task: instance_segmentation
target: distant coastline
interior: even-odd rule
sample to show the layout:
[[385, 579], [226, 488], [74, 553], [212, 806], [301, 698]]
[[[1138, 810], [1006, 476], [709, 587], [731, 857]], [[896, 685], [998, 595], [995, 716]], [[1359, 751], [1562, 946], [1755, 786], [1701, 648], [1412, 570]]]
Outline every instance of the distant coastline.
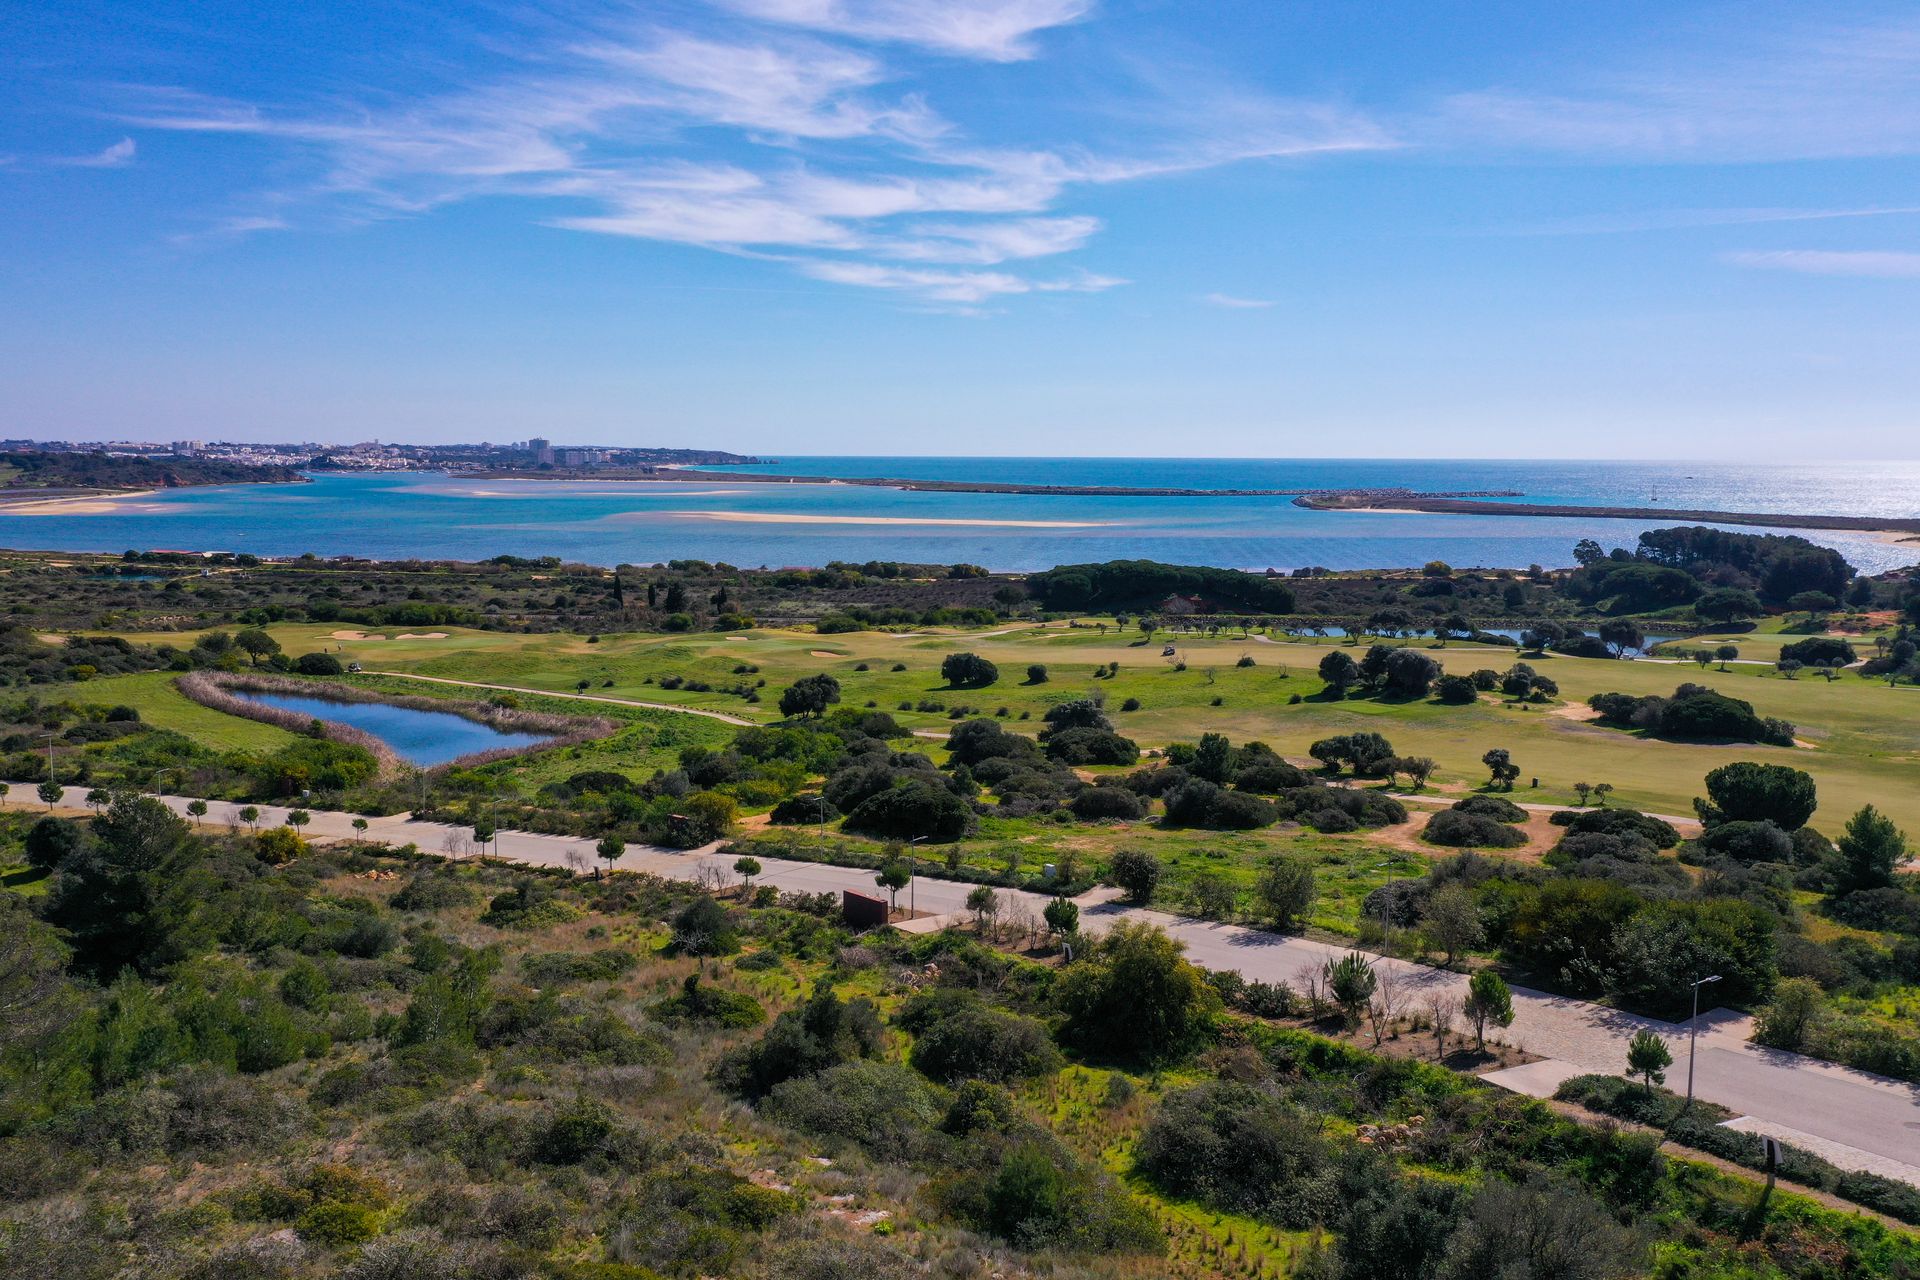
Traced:
[[1295, 506], [1324, 511], [1369, 511], [1382, 514], [1447, 514], [1650, 520], [1920, 535], [1920, 520], [1885, 517], [1738, 512], [1698, 509], [1491, 502], [1472, 500], [1482, 495], [1422, 494], [1373, 490], [1349, 490], [1304, 494], [1294, 497]]

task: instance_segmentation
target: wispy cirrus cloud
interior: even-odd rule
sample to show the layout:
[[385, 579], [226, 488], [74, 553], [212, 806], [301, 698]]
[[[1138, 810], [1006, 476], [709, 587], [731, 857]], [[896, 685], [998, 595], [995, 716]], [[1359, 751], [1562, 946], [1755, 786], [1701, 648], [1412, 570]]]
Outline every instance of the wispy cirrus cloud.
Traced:
[[1277, 304], [1271, 300], [1257, 299], [1231, 295], [1219, 292], [1212, 292], [1203, 296], [1202, 301], [1214, 306], [1227, 309], [1246, 310], [1271, 308]]
[[1114, 154], [1081, 147], [1006, 147], [955, 126], [914, 86], [915, 64], [894, 62], [880, 46], [899, 45], [964, 60], [1006, 63], [1037, 55], [1036, 34], [1089, 15], [1092, 0], [716, 0], [734, 19], [723, 25], [613, 19], [512, 48], [506, 68], [471, 87], [414, 95], [369, 91], [361, 101], [277, 104], [216, 99], [179, 86], [146, 89], [126, 105], [125, 118], [146, 128], [267, 138], [311, 158], [316, 176], [305, 190], [272, 192], [276, 211], [321, 202], [363, 218], [414, 215], [478, 196], [536, 201], [536, 221], [567, 230], [689, 245], [786, 261], [810, 278], [960, 304], [1025, 293], [1098, 291], [1122, 282], [1091, 273], [1053, 279], [1027, 278], [1010, 264], [1084, 251], [1103, 229], [1100, 219], [1059, 208], [1075, 189], [1190, 172], [1251, 160], [1389, 145], [1360, 114], [1245, 95], [1234, 111], [1198, 118], [1169, 106], [1158, 129], [1131, 128], [1138, 149]]
[[61, 166], [102, 169], [121, 168], [133, 164], [137, 153], [137, 147], [133, 138], [124, 138], [97, 152], [76, 156], [55, 158], [51, 163]]
[[1777, 250], [1727, 253], [1722, 260], [1740, 267], [1815, 275], [1899, 279], [1920, 278], [1920, 252], [1879, 250], [1860, 251], [1812, 250]]
[[1077, 21], [1093, 10], [1093, 0], [976, 0], [972, 3], [916, 0], [720, 0], [726, 7], [762, 20], [868, 40], [910, 43], [946, 53], [1005, 62], [1032, 58], [1037, 51], [1031, 38], [1037, 32]]
[[1870, 23], [1817, 18], [1730, 31], [1723, 22], [1673, 30], [1648, 53], [1574, 74], [1549, 89], [1495, 86], [1444, 96], [1425, 118], [1408, 126], [1422, 143], [1436, 147], [1550, 152], [1619, 160], [1720, 163], [1920, 154], [1920, 19], [1909, 14]]

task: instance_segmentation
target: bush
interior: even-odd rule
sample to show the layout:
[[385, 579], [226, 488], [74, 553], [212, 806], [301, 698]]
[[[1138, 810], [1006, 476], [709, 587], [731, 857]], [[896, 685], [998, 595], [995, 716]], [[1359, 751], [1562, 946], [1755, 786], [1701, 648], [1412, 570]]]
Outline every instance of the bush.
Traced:
[[1173, 1197], [1197, 1199], [1217, 1210], [1251, 1215], [1294, 1229], [1310, 1228], [1328, 1207], [1325, 1182], [1335, 1163], [1333, 1148], [1321, 1135], [1319, 1124], [1287, 1108], [1278, 1097], [1247, 1085], [1222, 1080], [1168, 1094], [1146, 1127], [1134, 1151], [1137, 1165], [1159, 1188]]
[[807, 792], [794, 795], [780, 801], [770, 811], [768, 821], [775, 825], [802, 825], [832, 822], [841, 816], [840, 810], [830, 801], [818, 793]]
[[1105, 765], [1128, 766], [1138, 761], [1139, 751], [1135, 742], [1109, 730], [1090, 728], [1074, 728], [1050, 734], [1045, 744], [1045, 751], [1048, 757], [1060, 763], [1072, 766]]
[[999, 674], [996, 665], [990, 661], [971, 653], [957, 653], [948, 655], [942, 662], [941, 671], [942, 678], [953, 688], [979, 688], [989, 686], [997, 681]]
[[1065, 970], [1055, 984], [1055, 999], [1065, 1019], [1060, 1031], [1062, 1039], [1088, 1052], [1153, 1061], [1173, 1059], [1195, 1048], [1210, 1036], [1221, 1001], [1199, 970], [1181, 958], [1182, 946], [1154, 926], [1120, 921], [1088, 949], [1087, 954]]
[[1502, 823], [1524, 823], [1530, 816], [1527, 811], [1504, 797], [1481, 794], [1467, 797], [1455, 803], [1451, 808], [1458, 812], [1491, 818]]
[[1429, 820], [1422, 837], [1432, 843], [1453, 847], [1480, 847], [1513, 848], [1527, 843], [1527, 835], [1500, 820], [1480, 814], [1451, 809], [1435, 813]]
[[1061, 1062], [1044, 1026], [1034, 1020], [975, 1005], [929, 1025], [917, 1037], [910, 1056], [911, 1065], [925, 1074], [947, 1084], [969, 1077], [1001, 1083], [1051, 1074]]
[[1780, 653], [1781, 660], [1796, 661], [1806, 666], [1812, 666], [1832, 663], [1847, 667], [1857, 661], [1857, 653], [1849, 641], [1839, 637], [1815, 636], [1782, 646]]
[[1435, 695], [1440, 702], [1453, 705], [1467, 705], [1477, 701], [1479, 691], [1471, 677], [1463, 675], [1442, 675], [1435, 683]]
[[973, 826], [973, 812], [963, 800], [944, 787], [915, 779], [878, 793], [860, 802], [849, 814], [844, 824], [847, 829], [883, 837], [906, 838], [921, 836], [940, 842], [959, 839]]
[[1793, 844], [1787, 833], [1770, 821], [1733, 821], [1722, 823], [1708, 830], [1697, 843], [1710, 852], [1744, 862], [1788, 862], [1792, 860]]
[[1146, 806], [1140, 797], [1126, 787], [1110, 786], [1083, 787], [1072, 799], [1070, 807], [1074, 815], [1082, 821], [1123, 820], [1137, 820], [1145, 816]]
[[916, 1135], [923, 1137], [939, 1123], [947, 1109], [938, 1091], [911, 1071], [896, 1064], [872, 1061], [855, 1061], [831, 1067], [817, 1074], [788, 1080], [775, 1087], [766, 1104], [767, 1114], [807, 1134], [854, 1145], [871, 1153], [897, 1156], [914, 1150]]
[[1805, 826], [1817, 807], [1817, 789], [1813, 778], [1803, 771], [1786, 766], [1742, 761], [1721, 766], [1706, 774], [1705, 783], [1711, 805], [1701, 808], [1702, 817], [1710, 823], [1767, 821], [1787, 833]]
[[1245, 792], [1228, 792], [1213, 784], [1199, 779], [1192, 779], [1165, 796], [1167, 822], [1177, 825], [1217, 830], [1248, 830], [1270, 825], [1278, 816], [1271, 804]]
[[295, 1224], [295, 1229], [301, 1239], [327, 1248], [338, 1248], [366, 1243], [378, 1234], [380, 1222], [379, 1213], [364, 1205], [324, 1201], [303, 1212]]
[[1163, 1244], [1162, 1232], [1150, 1212], [1123, 1192], [1105, 1173], [1084, 1164], [1052, 1140], [1037, 1135], [1001, 1150], [987, 1168], [951, 1176], [935, 1186], [934, 1196], [948, 1211], [975, 1228], [1028, 1250], [1053, 1249], [1074, 1253], [1158, 1250]]
[[299, 656], [294, 662], [294, 670], [300, 674], [310, 676], [338, 676], [344, 673], [344, 667], [335, 656], [321, 652], [311, 652]]

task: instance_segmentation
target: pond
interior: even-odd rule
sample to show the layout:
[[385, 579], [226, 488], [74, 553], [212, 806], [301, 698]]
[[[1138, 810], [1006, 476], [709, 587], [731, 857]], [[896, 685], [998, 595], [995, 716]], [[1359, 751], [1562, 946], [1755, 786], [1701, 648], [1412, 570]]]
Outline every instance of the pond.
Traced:
[[503, 731], [449, 712], [425, 711], [378, 702], [348, 702], [286, 694], [236, 691], [239, 696], [256, 703], [350, 726], [376, 737], [405, 762], [422, 768], [436, 766], [465, 755], [504, 748], [525, 749], [547, 741], [550, 735]]

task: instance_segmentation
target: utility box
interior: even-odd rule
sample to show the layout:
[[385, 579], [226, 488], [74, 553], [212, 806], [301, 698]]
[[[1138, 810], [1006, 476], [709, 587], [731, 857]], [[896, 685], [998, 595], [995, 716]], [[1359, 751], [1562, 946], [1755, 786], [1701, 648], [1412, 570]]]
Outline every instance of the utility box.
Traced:
[[855, 892], [842, 890], [842, 919], [845, 924], [858, 929], [868, 929], [887, 925], [889, 918], [889, 906], [886, 899]]

